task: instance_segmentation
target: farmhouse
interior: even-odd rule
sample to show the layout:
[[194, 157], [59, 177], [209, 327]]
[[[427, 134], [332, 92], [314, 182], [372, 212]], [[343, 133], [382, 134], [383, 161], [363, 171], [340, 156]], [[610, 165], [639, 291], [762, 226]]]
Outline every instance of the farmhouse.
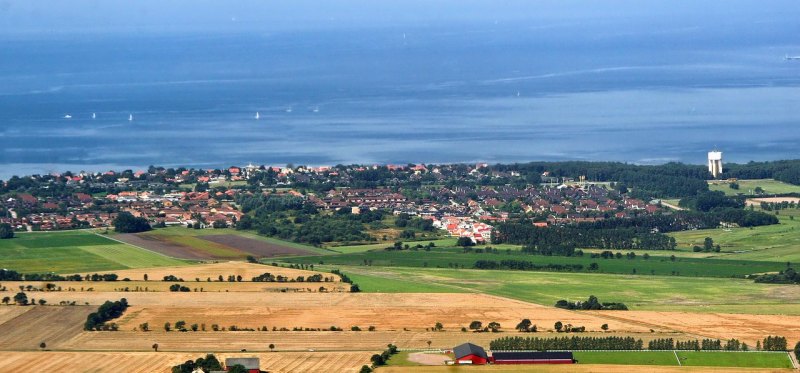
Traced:
[[259, 358], [252, 357], [250, 358], [226, 358], [225, 363], [226, 371], [230, 370], [233, 366], [237, 365], [241, 365], [250, 373], [260, 373], [260, 363]]
[[489, 359], [487, 354], [482, 347], [469, 343], [464, 343], [454, 348], [455, 360], [457, 364], [485, 365]]
[[575, 363], [572, 352], [493, 352], [490, 361], [495, 364], [571, 364]]

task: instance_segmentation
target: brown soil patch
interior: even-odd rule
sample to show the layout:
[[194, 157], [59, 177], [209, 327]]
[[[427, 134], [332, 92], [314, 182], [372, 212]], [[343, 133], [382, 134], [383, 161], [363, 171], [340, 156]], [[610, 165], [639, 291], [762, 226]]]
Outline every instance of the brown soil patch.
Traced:
[[161, 237], [155, 235], [139, 234], [119, 234], [112, 237], [129, 244], [140, 247], [166, 255], [171, 257], [178, 258], [196, 260], [215, 259], [215, 257], [207, 252], [199, 249], [169, 241]]
[[[0, 355], [0, 372], [19, 372], [30, 371], [31, 367], [36, 367], [36, 371], [43, 372], [53, 371], [57, 372], [76, 371], [103, 373], [103, 372], [164, 373], [170, 372], [172, 366], [205, 356], [205, 353], [117, 352], [51, 352], [5, 352]], [[222, 361], [230, 357], [258, 357], [260, 361], [260, 369], [275, 373], [304, 372], [314, 373], [343, 372], [358, 372], [361, 366], [369, 363], [369, 358], [374, 352], [302, 352], [258, 353], [254, 354], [246, 353], [237, 354], [225, 353], [215, 355]]]
[[300, 276], [307, 277], [311, 275], [318, 274], [339, 280], [339, 276], [326, 272], [310, 271], [235, 261], [222, 262], [188, 266], [146, 268], [110, 271], [98, 273], [116, 273], [120, 279], [127, 278], [134, 280], [143, 280], [146, 273], [150, 282], [161, 281], [165, 275], [173, 275], [186, 281], [193, 282], [197, 279], [203, 282], [210, 278], [212, 282], [217, 281], [220, 275], [226, 282], [229, 275], [242, 276], [244, 281], [249, 281], [254, 277], [267, 273], [293, 278]]
[[29, 350], [39, 349], [39, 342], [45, 342], [50, 347], [55, 347], [61, 342], [68, 340], [81, 332], [85, 321], [89, 313], [96, 311], [96, 307], [74, 306], [69, 307], [55, 306], [26, 306], [31, 309], [0, 324], [0, 349]]
[[252, 254], [257, 257], [271, 257], [297, 255], [314, 255], [315, 253], [311, 251], [272, 243], [255, 239], [244, 237], [237, 235], [224, 234], [220, 235], [215, 235], [199, 236], [199, 238]]
[[411, 353], [407, 356], [409, 361], [424, 365], [444, 365], [445, 361], [454, 359], [447, 355], [431, 353], [419, 352]]
[[752, 198], [746, 200], [746, 205], [749, 206], [753, 205], [758, 207], [762, 202], [771, 203], [781, 203], [785, 202], [789, 203], [794, 202], [795, 204], [800, 203], [800, 198], [796, 197], [764, 197], [762, 198]]

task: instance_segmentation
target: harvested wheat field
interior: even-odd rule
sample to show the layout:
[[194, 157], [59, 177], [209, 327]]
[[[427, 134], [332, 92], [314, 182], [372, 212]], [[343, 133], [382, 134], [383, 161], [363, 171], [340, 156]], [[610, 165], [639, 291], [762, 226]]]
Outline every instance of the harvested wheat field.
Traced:
[[[205, 353], [117, 352], [65, 352], [48, 351], [44, 352], [5, 352], [0, 355], [0, 372], [20, 372], [29, 371], [32, 366], [37, 367], [37, 371], [60, 371], [73, 372], [77, 371], [99, 373], [107, 372], [156, 373], [167, 373], [171, 371], [171, 367], [186, 361], [204, 357]], [[274, 352], [276, 353], [240, 354], [225, 353], [216, 355], [221, 362], [230, 357], [259, 357], [261, 369], [274, 373], [305, 372], [313, 373], [342, 372], [357, 372], [363, 364], [369, 364], [369, 357], [375, 352]]]
[[277, 276], [279, 275], [291, 278], [302, 276], [307, 277], [318, 273], [325, 278], [331, 278], [339, 282], [339, 276], [331, 273], [296, 269], [251, 263], [231, 261], [220, 262], [188, 266], [145, 268], [101, 272], [97, 273], [114, 273], [118, 275], [120, 280], [126, 278], [133, 280], [144, 280], [145, 273], [150, 281], [161, 281], [165, 276], [173, 275], [186, 281], [194, 281], [198, 278], [202, 282], [210, 278], [212, 282], [217, 280], [220, 275], [226, 282], [229, 275], [242, 276], [243, 281], [249, 281], [254, 277], [267, 273]]
[[402, 330], [406, 328], [416, 331], [425, 330], [440, 322], [449, 330], [459, 330], [477, 319], [485, 324], [496, 320], [509, 331], [523, 318], [534, 320], [543, 330], [552, 328], [556, 321], [582, 326], [591, 331], [599, 331], [602, 324], [608, 323], [614, 331], [637, 332], [649, 332], [651, 327], [628, 322], [617, 321], [595, 315], [536, 305], [500, 297], [454, 294], [313, 293], [252, 293], [230, 292], [222, 296], [218, 293], [142, 293], [48, 292], [48, 302], [58, 302], [60, 297], [100, 305], [104, 300], [126, 298], [131, 306], [118, 324], [126, 330], [145, 322], [155, 325], [183, 320], [189, 323], [200, 323], [253, 328], [264, 326], [274, 327], [328, 328], [332, 326], [348, 329], [353, 326], [364, 328], [372, 325], [381, 330]]
[[651, 325], [655, 328], [664, 328], [696, 334], [702, 336], [723, 339], [736, 338], [752, 345], [768, 335], [780, 335], [786, 337], [791, 347], [800, 339], [800, 316], [707, 313], [667, 312], [635, 311], [616, 312], [610, 311], [597, 311], [592, 313], [600, 317], [612, 317], [623, 322], [641, 323], [643, 325]]
[[[189, 288], [194, 292], [318, 292], [321, 286], [330, 292], [349, 292], [350, 284], [339, 282], [238, 282], [216, 281], [208, 282], [204, 280], [199, 282], [193, 280], [189, 281], [118, 281], [74, 282], [66, 281], [44, 282], [30, 282], [26, 281], [14, 282], [14, 287], [31, 285], [36, 290], [32, 292], [26, 290], [27, 294], [40, 298], [48, 299], [48, 295], [58, 292], [76, 293], [87, 292], [170, 292], [169, 287], [176, 283]], [[56, 288], [62, 290], [50, 291], [44, 291], [46, 284], [53, 284]]]
[[27, 306], [23, 307], [13, 306], [6, 306], [5, 308], [23, 308], [28, 310], [0, 324], [0, 349], [31, 350], [39, 348], [39, 342], [45, 342], [49, 346], [54, 346], [75, 336], [81, 332], [85, 321], [89, 313], [96, 311], [96, 307], [74, 306]]

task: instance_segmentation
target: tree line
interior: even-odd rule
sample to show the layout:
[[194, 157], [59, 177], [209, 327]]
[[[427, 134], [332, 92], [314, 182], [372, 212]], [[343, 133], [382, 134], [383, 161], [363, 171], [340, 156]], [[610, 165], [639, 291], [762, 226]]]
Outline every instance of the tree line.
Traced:
[[499, 261], [489, 260], [479, 260], [474, 263], [473, 268], [487, 270], [511, 270], [534, 271], [576, 272], [583, 270], [584, 266], [581, 264], [545, 264], [541, 265], [529, 261], [517, 260], [503, 260]]
[[558, 350], [639, 350], [643, 349], [643, 340], [630, 337], [619, 337], [615, 336], [601, 337], [585, 337], [579, 336], [550, 338], [508, 336], [490, 341], [490, 350], [535, 350], [539, 351]]
[[601, 303], [596, 296], [590, 295], [586, 301], [581, 301], [569, 302], [563, 299], [556, 302], [555, 307], [570, 310], [628, 310], [628, 307], [623, 303]]
[[124, 298], [114, 302], [107, 301], [99, 307], [97, 312], [93, 312], [87, 316], [87, 320], [84, 325], [84, 330], [90, 331], [93, 330], [116, 330], [116, 325], [106, 325], [106, 322], [116, 318], [120, 317], [129, 306], [126, 299]]
[[118, 275], [113, 273], [103, 274], [88, 274], [84, 276], [77, 274], [69, 275], [65, 276], [52, 273], [38, 274], [40, 273], [20, 273], [13, 270], [4, 269], [0, 269], [0, 281], [78, 281], [118, 281]]
[[506, 243], [524, 245], [524, 252], [531, 253], [540, 253], [544, 255], [559, 255], [572, 256], [575, 252], [574, 248], [579, 247], [608, 249], [672, 250], [676, 249], [676, 241], [671, 237], [659, 233], [643, 232], [642, 228], [627, 227], [623, 228], [601, 228], [591, 225], [577, 225], [541, 228], [523, 222], [521, 223], [502, 223], [497, 225], [492, 235], [492, 242], [496, 244]]
[[787, 269], [776, 274], [767, 274], [759, 275], [755, 276], [755, 282], [758, 283], [783, 284], [800, 284], [800, 273], [796, 272], [793, 268], [789, 267]]

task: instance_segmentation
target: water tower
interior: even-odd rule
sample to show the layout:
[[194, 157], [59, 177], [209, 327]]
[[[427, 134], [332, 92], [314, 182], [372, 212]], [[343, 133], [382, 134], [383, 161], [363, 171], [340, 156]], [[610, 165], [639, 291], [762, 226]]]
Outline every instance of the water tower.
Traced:
[[708, 152], [708, 169], [711, 174], [716, 178], [721, 174], [723, 169], [722, 166], [722, 152], [715, 149], [715, 150]]

